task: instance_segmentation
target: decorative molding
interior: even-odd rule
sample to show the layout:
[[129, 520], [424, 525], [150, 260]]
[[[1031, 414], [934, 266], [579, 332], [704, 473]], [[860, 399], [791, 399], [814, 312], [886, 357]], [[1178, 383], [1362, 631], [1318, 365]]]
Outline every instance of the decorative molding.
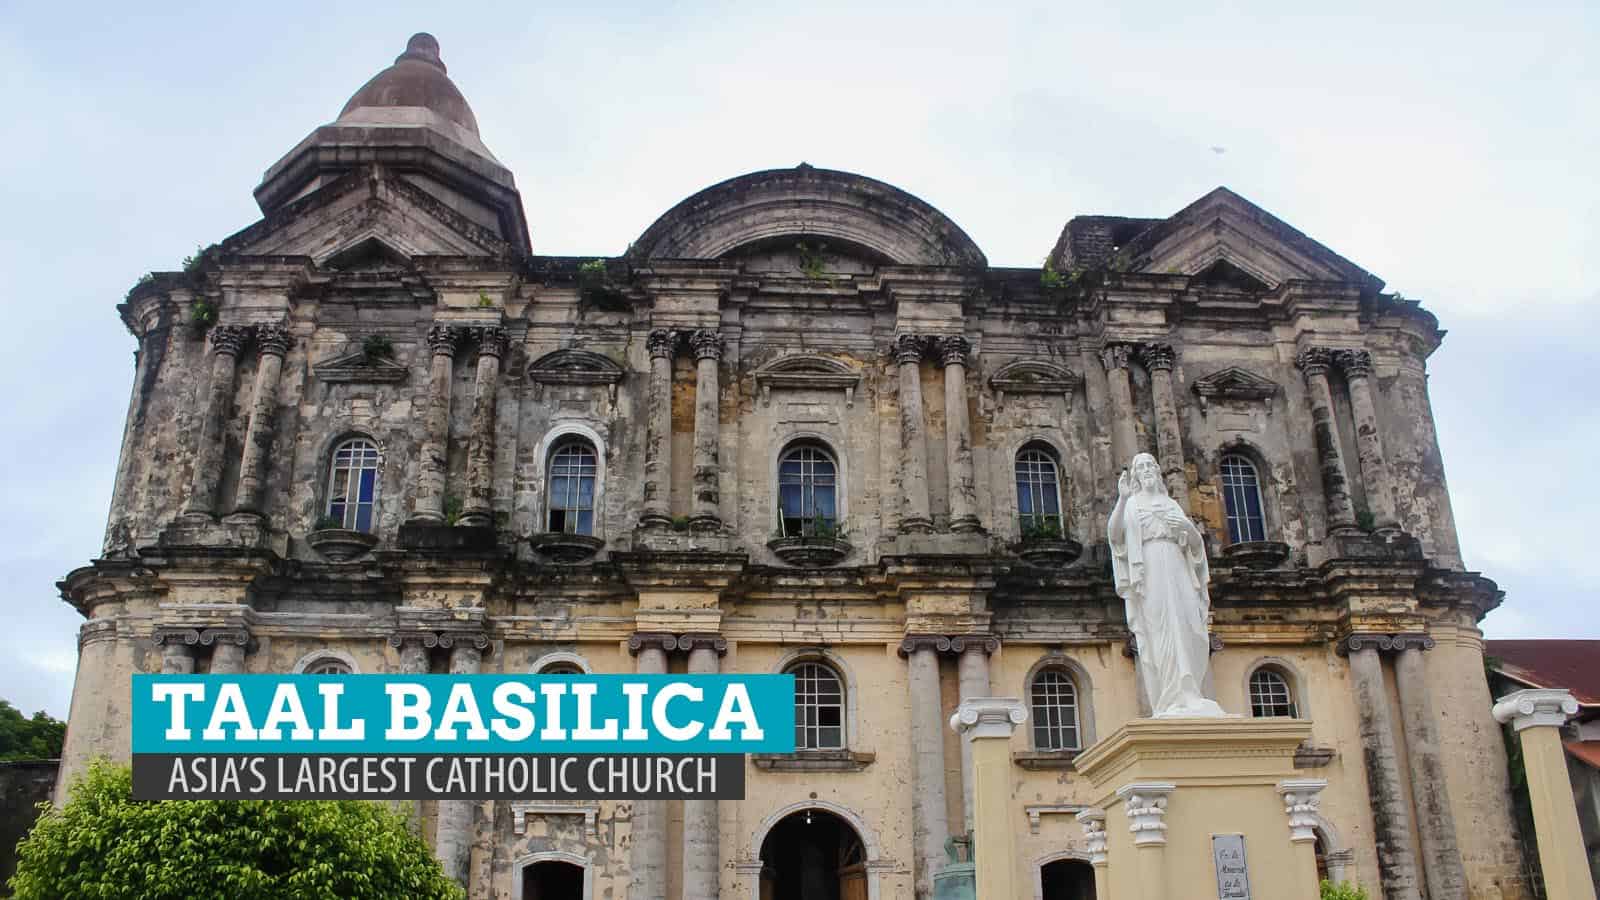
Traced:
[[908, 333], [896, 335], [891, 349], [891, 353], [896, 363], [901, 365], [912, 364], [919, 364], [924, 354], [925, 340], [919, 336]]
[[728, 645], [727, 641], [723, 636], [713, 633], [690, 633], [677, 636], [677, 643], [678, 649], [689, 652], [698, 648], [705, 648], [713, 650], [720, 656], [725, 656]]
[[1294, 756], [1294, 768], [1300, 769], [1323, 768], [1330, 764], [1336, 755], [1336, 750], [1331, 747], [1320, 747], [1305, 743], [1296, 749]]
[[649, 355], [653, 358], [664, 358], [671, 359], [675, 354], [679, 343], [677, 333], [669, 329], [655, 329], [650, 331], [646, 339], [646, 345]]
[[252, 329], [247, 326], [231, 325], [218, 325], [212, 327], [209, 332], [209, 338], [213, 352], [237, 356], [250, 339]]
[[1347, 655], [1351, 652], [1367, 649], [1375, 649], [1381, 652], [1397, 652], [1409, 649], [1430, 650], [1436, 646], [1436, 640], [1429, 635], [1412, 633], [1392, 634], [1354, 632], [1341, 636], [1335, 648], [1339, 655]]
[[971, 350], [971, 342], [962, 335], [949, 335], [936, 338], [934, 346], [937, 354], [937, 361], [941, 367], [952, 365], [966, 365], [967, 358]]
[[1373, 364], [1370, 352], [1364, 349], [1343, 349], [1335, 352], [1334, 357], [1335, 362], [1348, 380], [1367, 378], [1372, 374]]
[[1140, 361], [1148, 371], [1153, 373], [1158, 371], [1171, 372], [1175, 364], [1176, 352], [1171, 344], [1158, 342], [1147, 342], [1137, 345], [1137, 353]]
[[861, 375], [842, 363], [826, 357], [808, 354], [786, 357], [775, 361], [755, 372], [754, 377], [759, 389], [761, 407], [770, 406], [772, 389], [843, 390], [846, 408], [853, 407], [854, 395], [861, 381]]
[[1280, 391], [1277, 383], [1239, 367], [1233, 366], [1214, 372], [1193, 382], [1191, 389], [1197, 397], [1199, 408], [1203, 416], [1207, 414], [1210, 401], [1219, 400], [1265, 403], [1269, 414], [1272, 408], [1269, 401]]
[[570, 801], [566, 802], [544, 801], [513, 801], [510, 805], [512, 816], [512, 830], [515, 835], [525, 835], [527, 830], [527, 820], [529, 816], [580, 816], [584, 819], [585, 834], [592, 839], [597, 836], [597, 822], [599, 810], [599, 803], [595, 801]]
[[441, 355], [454, 357], [457, 350], [463, 342], [465, 335], [465, 331], [461, 326], [443, 325], [434, 325], [429, 330], [426, 340], [432, 355]]
[[1013, 751], [1012, 760], [1014, 765], [1029, 771], [1060, 770], [1076, 770], [1075, 762], [1082, 749], [1067, 749], [1065, 750], [1037, 750]]
[[1333, 351], [1324, 347], [1309, 346], [1301, 349], [1296, 356], [1295, 363], [1306, 379], [1326, 375], [1333, 362]]
[[479, 356], [491, 356], [497, 359], [503, 358], [509, 347], [509, 341], [506, 329], [499, 326], [476, 326], [471, 329], [472, 337], [476, 342]]
[[371, 358], [364, 351], [358, 351], [327, 359], [312, 365], [313, 373], [318, 380], [327, 383], [372, 383], [403, 382], [408, 378], [409, 369], [391, 359], [385, 358]]
[[526, 370], [526, 377], [534, 386], [534, 399], [543, 399], [545, 385], [607, 386], [611, 402], [615, 403], [619, 384], [624, 378], [626, 373], [623, 367], [609, 357], [590, 351], [568, 348], [547, 353], [531, 363]]
[[1284, 802], [1290, 833], [1290, 840], [1294, 843], [1308, 843], [1316, 840], [1316, 828], [1319, 822], [1320, 793], [1329, 783], [1324, 779], [1297, 779], [1280, 782], [1277, 789]]
[[749, 758], [752, 765], [763, 771], [798, 772], [858, 772], [875, 762], [876, 753], [844, 750], [798, 750], [792, 753], [774, 754], [751, 754]]
[[1028, 818], [1029, 822], [1030, 833], [1037, 835], [1040, 829], [1041, 817], [1045, 815], [1077, 815], [1087, 810], [1083, 805], [1067, 804], [1041, 804], [1037, 805], [1024, 805], [1024, 811]]
[[993, 634], [981, 633], [954, 635], [950, 637], [950, 651], [959, 654], [970, 648], [981, 649], [987, 654], [993, 654], [999, 650], [1001, 643], [999, 638]]
[[258, 355], [275, 355], [281, 357], [285, 356], [294, 344], [292, 333], [285, 327], [281, 325], [259, 325], [254, 329]]
[[636, 632], [628, 637], [627, 646], [630, 655], [636, 655], [644, 649], [657, 647], [666, 652], [671, 652], [679, 648], [678, 637], [672, 633], [656, 632]]
[[1492, 711], [1495, 720], [1503, 724], [1511, 724], [1516, 732], [1532, 727], [1546, 726], [1559, 727], [1579, 711], [1579, 704], [1568, 689], [1525, 689], [1500, 698], [1495, 704]]
[[920, 649], [931, 649], [938, 653], [948, 652], [951, 648], [951, 641], [947, 636], [932, 634], [910, 634], [903, 638], [898, 649], [899, 656], [906, 657]]
[[1090, 863], [1095, 866], [1104, 866], [1107, 861], [1107, 852], [1108, 842], [1105, 825], [1106, 814], [1104, 810], [1095, 808], [1086, 808], [1075, 815], [1083, 830], [1086, 849], [1090, 856]]
[[950, 728], [968, 739], [1009, 739], [1016, 726], [1024, 723], [1027, 719], [1027, 709], [1019, 698], [1007, 697], [983, 697], [964, 700], [949, 720]]
[[1100, 358], [1105, 369], [1109, 372], [1115, 369], [1124, 369], [1128, 368], [1132, 359], [1133, 347], [1127, 343], [1115, 342], [1106, 344], [1100, 351]]
[[1168, 782], [1134, 782], [1117, 789], [1115, 795], [1124, 800], [1126, 817], [1136, 846], [1158, 846], [1167, 844], [1165, 818], [1170, 796], [1176, 789], [1176, 785]]
[[388, 637], [388, 642], [392, 648], [401, 648], [408, 642], [414, 641], [429, 649], [435, 648], [450, 649], [457, 645], [470, 646], [481, 651], [489, 648], [491, 642], [487, 634], [481, 631], [422, 630], [396, 631]]
[[689, 340], [693, 352], [697, 361], [707, 359], [720, 360], [723, 352], [722, 337], [716, 329], [700, 329], [691, 333]]
[[1066, 402], [1066, 411], [1071, 414], [1074, 393], [1083, 386], [1083, 378], [1068, 368], [1040, 360], [1025, 359], [1006, 364], [989, 378], [989, 387], [995, 392], [997, 408], [1003, 408], [1006, 394], [1060, 394]]

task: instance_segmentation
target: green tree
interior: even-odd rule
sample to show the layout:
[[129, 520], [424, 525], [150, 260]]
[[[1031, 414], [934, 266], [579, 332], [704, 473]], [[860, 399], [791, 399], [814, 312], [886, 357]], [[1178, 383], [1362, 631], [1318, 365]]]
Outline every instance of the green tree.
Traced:
[[1320, 884], [1320, 900], [1369, 900], [1369, 895], [1364, 889], [1347, 881], [1336, 884], [1324, 879]]
[[0, 700], [0, 760], [43, 759], [59, 758], [63, 744], [66, 725], [41, 711], [35, 713], [31, 719], [26, 717], [7, 701]]
[[70, 801], [61, 809], [46, 808], [29, 836], [18, 847], [18, 868], [9, 885], [19, 900], [76, 900], [80, 898], [235, 900], [308, 900], [312, 898], [462, 898], [462, 891], [446, 877], [422, 839], [409, 830], [404, 818], [382, 805], [367, 801], [133, 801], [131, 770], [98, 760], [72, 789]]

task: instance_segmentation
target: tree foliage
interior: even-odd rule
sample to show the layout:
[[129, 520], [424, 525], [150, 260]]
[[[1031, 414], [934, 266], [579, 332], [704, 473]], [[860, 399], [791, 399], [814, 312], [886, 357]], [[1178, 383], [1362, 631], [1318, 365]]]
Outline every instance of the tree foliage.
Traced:
[[47, 759], [59, 758], [64, 740], [66, 724], [39, 710], [29, 719], [8, 702], [0, 699], [0, 760]]
[[1337, 884], [1324, 879], [1320, 884], [1320, 900], [1369, 900], [1369, 896], [1365, 889], [1346, 881]]
[[410, 831], [404, 819], [381, 804], [364, 801], [133, 801], [130, 769], [97, 761], [72, 789], [70, 801], [61, 809], [46, 808], [29, 836], [18, 847], [18, 869], [9, 883], [18, 900], [73, 900], [93, 898], [231, 900], [299, 900], [313, 898], [460, 898], [463, 892], [447, 878], [421, 838]]

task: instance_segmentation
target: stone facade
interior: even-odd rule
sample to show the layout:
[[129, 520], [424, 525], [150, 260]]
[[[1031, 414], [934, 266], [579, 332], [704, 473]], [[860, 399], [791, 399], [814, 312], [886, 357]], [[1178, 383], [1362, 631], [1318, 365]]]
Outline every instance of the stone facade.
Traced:
[[[580, 866], [583, 898], [786, 897], [785, 867], [817, 868], [776, 838], [801, 817], [840, 837], [839, 897], [922, 898], [971, 812], [971, 763], [946, 721], [965, 698], [1035, 695], [1047, 671], [1064, 675], [1077, 701], [1074, 736], [1038, 747], [1032, 722], [1011, 739], [1018, 880], [1042, 897], [1070, 897], [1062, 870], [1092, 855], [1075, 816], [1089, 799], [1072, 757], [1142, 712], [1128, 630], [1108, 575], [1104, 529], [1118, 471], [1139, 451], [1157, 452], [1170, 486], [1213, 545], [1214, 695], [1227, 710], [1250, 714], [1252, 676], [1265, 665], [1282, 678], [1312, 736], [1295, 756], [1308, 778], [1326, 779], [1315, 836], [1329, 870], [1394, 898], [1527, 898], [1503, 755], [1484, 683], [1479, 619], [1501, 600], [1494, 582], [1463, 569], [1427, 396], [1426, 361], [1443, 336], [1434, 317], [1361, 269], [1222, 187], [1165, 220], [1082, 217], [1069, 221], [1043, 269], [994, 268], [960, 228], [928, 204], [877, 180], [805, 166], [736, 177], [683, 201], [647, 229], [623, 257], [591, 260], [533, 255], [513, 178], [488, 152], [430, 37], [418, 35], [398, 60], [270, 170], [256, 194], [265, 218], [211, 248], [194, 268], [143, 280], [118, 309], [139, 344], [127, 425], [102, 555], [64, 578], [62, 595], [85, 615], [61, 784], [97, 755], [127, 756], [126, 679], [138, 671], [532, 672], [552, 662], [602, 672], [774, 672], [818, 662], [840, 682], [839, 728], [794, 758], [752, 759], [743, 802], [422, 803], [421, 826], [475, 897], [555, 896], [554, 866]], [[791, 449], [814, 449], [832, 468], [832, 506], [810, 518], [785, 512], [779, 488]], [[1061, 516], [1043, 521], [1019, 506], [1018, 460], [1038, 450], [1054, 474]], [[1259, 480], [1260, 519], [1231, 540], [1224, 469], [1245, 460]], [[329, 475], [355, 439], [372, 449], [371, 481], [353, 489]], [[592, 493], [573, 499], [558, 449], [586, 447]]]

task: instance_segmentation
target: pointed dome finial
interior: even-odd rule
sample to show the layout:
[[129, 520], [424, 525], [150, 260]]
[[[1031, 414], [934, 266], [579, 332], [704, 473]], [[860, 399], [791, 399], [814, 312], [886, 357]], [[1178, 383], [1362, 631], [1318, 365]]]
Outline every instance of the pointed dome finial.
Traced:
[[427, 32], [419, 32], [411, 37], [408, 41], [405, 52], [396, 58], [396, 64], [406, 61], [417, 61], [437, 67], [441, 71], [447, 71], [440, 55], [440, 47], [436, 38]]

